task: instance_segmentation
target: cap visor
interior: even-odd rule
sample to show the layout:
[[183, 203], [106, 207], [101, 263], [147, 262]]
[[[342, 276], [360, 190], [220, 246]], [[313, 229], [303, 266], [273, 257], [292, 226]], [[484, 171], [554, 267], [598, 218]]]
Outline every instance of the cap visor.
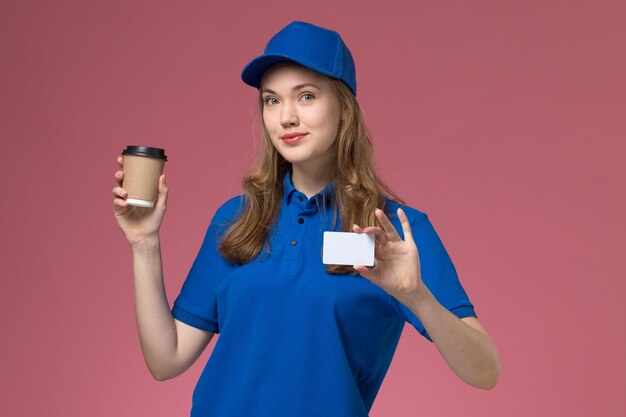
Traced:
[[283, 62], [291, 62], [303, 65], [297, 61], [287, 56], [279, 55], [264, 55], [256, 58], [249, 62], [244, 68], [241, 75], [242, 80], [247, 84], [253, 87], [260, 88], [260, 83], [264, 73], [272, 65]]

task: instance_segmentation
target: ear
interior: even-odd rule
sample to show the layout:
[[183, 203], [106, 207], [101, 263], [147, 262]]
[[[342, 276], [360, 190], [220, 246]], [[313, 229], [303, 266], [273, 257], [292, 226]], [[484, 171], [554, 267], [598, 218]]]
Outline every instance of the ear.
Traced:
[[342, 109], [341, 112], [340, 123], [343, 123], [347, 117], [347, 105], [344, 103], [341, 104]]

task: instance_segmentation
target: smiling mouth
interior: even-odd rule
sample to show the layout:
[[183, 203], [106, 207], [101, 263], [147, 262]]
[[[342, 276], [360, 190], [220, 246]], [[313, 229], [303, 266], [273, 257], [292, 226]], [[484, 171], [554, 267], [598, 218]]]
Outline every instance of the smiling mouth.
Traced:
[[281, 139], [287, 144], [294, 144], [308, 134], [304, 134], [302, 135], [292, 137], [288, 137]]
[[290, 133], [286, 133], [280, 137], [282, 138], [280, 139], [291, 138], [308, 134], [308, 132], [292, 132]]

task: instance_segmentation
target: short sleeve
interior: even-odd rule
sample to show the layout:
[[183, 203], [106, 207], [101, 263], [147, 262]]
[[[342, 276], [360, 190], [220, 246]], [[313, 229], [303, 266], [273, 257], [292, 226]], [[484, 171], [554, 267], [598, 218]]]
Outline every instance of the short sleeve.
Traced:
[[232, 216], [235, 206], [233, 198], [219, 208], [211, 221], [209, 225], [198, 253], [183, 284], [180, 292], [174, 303], [171, 311], [174, 318], [191, 326], [214, 333], [219, 333], [219, 327], [217, 301], [217, 281], [225, 261], [219, 251], [219, 241], [227, 227], [227, 222]]
[[[441, 305], [460, 318], [472, 316], [477, 317], [474, 308], [460, 282], [455, 268], [442, 242], [426, 214], [419, 211], [417, 218], [411, 222], [411, 229], [419, 254], [422, 280]], [[403, 304], [394, 297], [391, 297], [392, 308], [399, 316], [412, 325], [428, 340], [432, 341], [419, 319]]]

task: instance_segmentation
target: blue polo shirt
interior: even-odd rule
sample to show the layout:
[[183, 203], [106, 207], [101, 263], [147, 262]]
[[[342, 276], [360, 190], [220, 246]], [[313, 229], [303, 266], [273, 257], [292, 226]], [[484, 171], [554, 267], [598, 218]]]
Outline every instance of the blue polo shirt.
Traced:
[[[209, 226], [200, 249], [172, 309], [174, 318], [194, 327], [219, 334], [211, 355], [193, 392], [192, 417], [268, 417], [287, 416], [310, 417], [367, 417], [390, 364], [405, 323], [409, 323], [421, 334], [430, 340], [421, 323], [410, 310], [381, 288], [360, 276], [329, 274], [325, 272], [322, 256], [323, 231], [341, 231], [341, 218], [332, 228], [334, 211], [333, 183], [310, 199], [293, 187], [289, 171], [283, 181], [284, 191], [279, 218], [268, 236], [270, 253], [261, 252], [255, 259], [244, 265], [229, 264], [218, 252], [218, 240], [242, 208], [245, 196], [236, 196], [219, 207]], [[458, 317], [475, 316], [474, 308], [459, 281], [452, 262], [426, 214], [410, 207], [402, 206], [407, 214], [419, 252], [423, 280], [440, 303]], [[387, 199], [386, 212], [402, 238], [402, 228], [396, 213], [399, 204]]]

